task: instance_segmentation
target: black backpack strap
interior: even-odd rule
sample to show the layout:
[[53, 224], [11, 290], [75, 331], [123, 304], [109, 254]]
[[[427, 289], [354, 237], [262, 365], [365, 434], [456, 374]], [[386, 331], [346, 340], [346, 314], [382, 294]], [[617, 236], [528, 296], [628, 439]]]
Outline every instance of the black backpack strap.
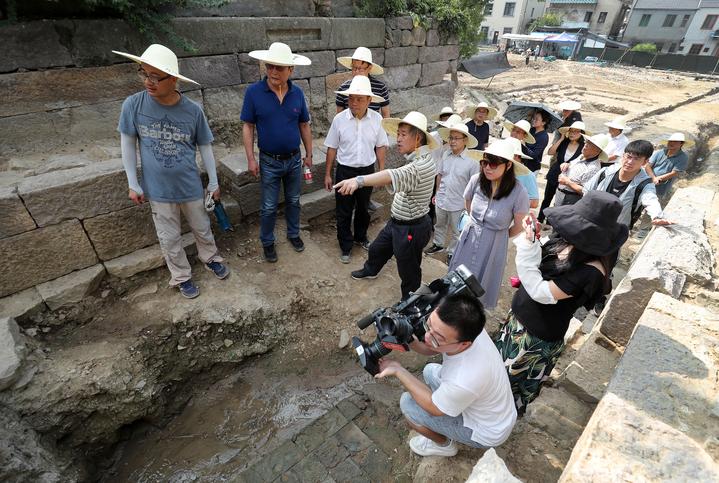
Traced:
[[644, 188], [651, 182], [652, 182], [651, 178], [647, 178], [638, 184], [635, 190], [633, 199], [631, 207], [631, 215], [629, 228], [631, 229], [642, 214], [643, 208], [639, 203], [639, 199], [642, 193]]

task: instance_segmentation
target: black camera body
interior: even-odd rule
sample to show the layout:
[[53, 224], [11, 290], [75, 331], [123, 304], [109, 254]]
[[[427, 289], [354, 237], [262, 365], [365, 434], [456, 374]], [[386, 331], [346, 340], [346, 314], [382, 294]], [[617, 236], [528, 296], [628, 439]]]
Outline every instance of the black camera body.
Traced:
[[363, 368], [373, 375], [379, 373], [379, 359], [394, 350], [408, 351], [414, 335], [421, 342], [426, 334], [425, 323], [427, 318], [445, 296], [457, 293], [464, 293], [478, 298], [483, 295], [484, 291], [474, 276], [463, 264], [443, 277], [435, 280], [428, 285], [423, 285], [406, 299], [391, 307], [377, 309], [356, 323], [359, 328], [364, 329], [374, 323], [377, 333], [377, 338], [370, 344], [363, 343], [358, 337], [352, 337], [352, 343]]

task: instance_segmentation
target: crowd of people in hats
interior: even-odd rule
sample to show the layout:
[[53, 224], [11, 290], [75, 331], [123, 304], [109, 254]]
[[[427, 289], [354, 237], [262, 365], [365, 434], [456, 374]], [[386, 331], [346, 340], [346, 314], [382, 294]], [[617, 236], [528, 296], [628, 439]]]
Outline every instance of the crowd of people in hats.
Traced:
[[[600, 310], [611, 287], [611, 273], [631, 227], [645, 210], [654, 225], [667, 225], [660, 201], [687, 166], [686, 141], [682, 133], [671, 134], [664, 147], [656, 150], [648, 140], [629, 140], [621, 118], [606, 123], [607, 133], [592, 134], [582, 120], [580, 103], [569, 99], [558, 105], [564, 124], [554, 133], [548, 132], [549, 114], [539, 108], [527, 119], [499, 124], [497, 108], [483, 102], [468, 106], [461, 114], [446, 106], [434, 118], [438, 128], [431, 129], [426, 115], [413, 111], [400, 118], [390, 118], [388, 87], [376, 76], [383, 72], [368, 48], [360, 47], [350, 56], [336, 59], [353, 74], [336, 92], [336, 113], [323, 144], [327, 147], [324, 187], [335, 193], [339, 262], [349, 264], [355, 247], [368, 251], [362, 267], [347, 274], [356, 280], [374, 279], [394, 256], [403, 300], [421, 286], [423, 254], [446, 254], [448, 272], [464, 265], [486, 290], [480, 300], [459, 296], [445, 299], [425, 323], [426, 339], [413, 341], [412, 349], [427, 355], [442, 354], [444, 363], [426, 365], [423, 381], [406, 371], [397, 360], [381, 359], [379, 378], [396, 376], [407, 390], [399, 404], [409, 423], [420, 435], [410, 441], [411, 450], [420, 455], [454, 456], [460, 443], [475, 447], [497, 446], [507, 439], [517, 418], [536, 397], [560, 355], [570, 319], [579, 307]], [[171, 276], [169, 283], [190, 299], [200, 295], [181, 241], [181, 214], [193, 231], [202, 265], [221, 280], [231, 274], [216, 246], [205, 207], [221, 197], [212, 148], [213, 135], [201, 107], [179, 92], [176, 81], [195, 82], [179, 73], [176, 54], [156, 43], [139, 56], [117, 52], [139, 64], [137, 72], [145, 89], [124, 100], [118, 127], [130, 198], [137, 204], [149, 201], [159, 242]], [[282, 188], [287, 239], [297, 253], [305, 249], [300, 234], [300, 198], [303, 170], [312, 167], [313, 143], [308, 106], [303, 91], [290, 80], [295, 66], [311, 64], [307, 57], [293, 53], [288, 45], [276, 41], [267, 49], [249, 53], [264, 69], [264, 77], [247, 88], [240, 115], [248, 171], [261, 179], [260, 240], [266, 262], [277, 262], [274, 230]], [[515, 246], [517, 279], [508, 316], [493, 341], [484, 329], [485, 312], [498, 304], [511, 238]], [[372, 188], [383, 186], [393, 194], [389, 218], [373, 241], [368, 236]], [[407, 161], [397, 168], [384, 169], [389, 137], [396, 138], [396, 149]], [[551, 158], [541, 208], [537, 182], [545, 151]], [[198, 150], [208, 176], [208, 185], [203, 188], [195, 157]], [[138, 177], [138, 148], [142, 172]]]

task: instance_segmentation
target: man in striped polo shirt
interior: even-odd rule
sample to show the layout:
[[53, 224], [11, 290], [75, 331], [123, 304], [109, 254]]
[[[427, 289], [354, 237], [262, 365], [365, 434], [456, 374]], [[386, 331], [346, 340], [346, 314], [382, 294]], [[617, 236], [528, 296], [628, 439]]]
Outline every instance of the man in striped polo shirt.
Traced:
[[[382, 67], [372, 61], [372, 53], [367, 47], [358, 47], [351, 57], [340, 57], [336, 60], [346, 68], [351, 69], [353, 77], [359, 75], [366, 76], [369, 78], [373, 95], [380, 97], [383, 101], [373, 100], [370, 104], [369, 108], [380, 113], [383, 118], [388, 118], [390, 114], [388, 89], [385, 83], [373, 76], [380, 75], [384, 72]], [[335, 101], [337, 114], [348, 108], [348, 97], [343, 95], [337, 94]], [[351, 79], [349, 79], [340, 85], [338, 91], [345, 91], [350, 87]]]
[[383, 127], [388, 133], [397, 136], [397, 149], [409, 162], [400, 168], [383, 170], [366, 176], [359, 176], [341, 181], [333, 186], [340, 194], [348, 195], [365, 186], [386, 186], [389, 191], [395, 194], [391, 208], [391, 218], [370, 246], [368, 259], [362, 269], [355, 271], [351, 274], [354, 279], [375, 278], [382, 268], [393, 255], [395, 257], [401, 282], [402, 299], [407, 298], [411, 292], [419, 288], [421, 281], [421, 271], [422, 251], [431, 236], [432, 225], [428, 214], [436, 170], [436, 165], [430, 151], [438, 147], [437, 141], [427, 132], [427, 119], [422, 113], [412, 111], [402, 119], [390, 118], [382, 120]]

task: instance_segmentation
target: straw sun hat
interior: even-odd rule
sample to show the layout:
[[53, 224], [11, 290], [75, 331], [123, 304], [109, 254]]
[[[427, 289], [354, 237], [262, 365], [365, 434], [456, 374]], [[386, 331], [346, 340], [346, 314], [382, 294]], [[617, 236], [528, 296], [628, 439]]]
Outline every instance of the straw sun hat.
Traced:
[[687, 139], [684, 134], [685, 133], [677, 132], [670, 135], [667, 139], [662, 141], [661, 144], [665, 144], [670, 141], [678, 141], [683, 142], [685, 147], [690, 147], [694, 145], [694, 141]]
[[610, 128], [617, 129], [623, 131], [628, 128], [622, 118], [616, 118], [608, 122], [604, 123], [604, 125]]
[[582, 135], [585, 140], [585, 142], [589, 142], [599, 148], [601, 151], [599, 158], [601, 161], [606, 162], [608, 161], [608, 157], [607, 148], [609, 144], [609, 136], [605, 134], [598, 134], [593, 136], [589, 136], [585, 134]]
[[282, 66], [288, 66], [292, 67], [298, 65], [302, 66], [311, 64], [311, 60], [307, 57], [301, 55], [293, 54], [289, 46], [280, 42], [275, 42], [270, 45], [269, 50], [257, 50], [249, 52], [249, 56], [253, 58], [270, 64]]
[[337, 94], [348, 96], [351, 95], [370, 96], [372, 98], [372, 102], [383, 102], [385, 99], [372, 93], [370, 81], [368, 77], [362, 75], [358, 75], [353, 77], [349, 86], [346, 91], [333, 91]]
[[516, 142], [520, 141], [512, 138], [498, 140], [492, 143], [484, 150], [473, 150], [469, 152], [473, 155], [472, 157], [478, 160], [482, 160], [484, 153], [495, 155], [512, 163], [513, 164], [515, 176], [520, 176], [532, 173], [528, 168], [521, 163], [515, 160], [516, 148]]
[[379, 75], [383, 74], [384, 70], [381, 66], [373, 62], [371, 51], [365, 47], [358, 47], [351, 56], [344, 56], [337, 58], [337, 62], [348, 69], [352, 69], [352, 60], [358, 60], [372, 64], [369, 73], [373, 75]]
[[478, 144], [478, 140], [474, 136], [469, 133], [469, 130], [466, 124], [462, 123], [461, 120], [457, 123], [451, 124], [444, 127], [440, 127], [438, 131], [441, 137], [444, 141], [449, 142], [449, 136], [452, 131], [461, 133], [467, 138], [466, 143], [466, 148], [469, 149], [475, 148]]
[[575, 121], [569, 126], [561, 127], [557, 130], [566, 136], [570, 129], [575, 129], [580, 130], [584, 134], [591, 136], [593, 133], [586, 129], [585, 123], [581, 121]]
[[449, 115], [453, 115], [457, 114], [452, 107], [448, 106], [444, 106], [440, 111], [439, 114], [436, 115], [431, 118], [435, 121], [439, 121], [441, 116], [449, 114]]
[[114, 50], [111, 52], [130, 59], [138, 63], [149, 65], [180, 80], [192, 83], [199, 85], [199, 83], [187, 77], [180, 75], [179, 70], [177, 56], [168, 48], [159, 44], [152, 44], [145, 50], [141, 56], [138, 56]]
[[495, 118], [498, 112], [495, 108], [490, 106], [485, 102], [481, 102], [477, 104], [472, 104], [466, 107], [464, 113], [465, 117], [472, 119], [474, 118], [474, 115], [477, 109], [481, 108], [488, 109], [487, 120], [491, 120]]
[[511, 131], [515, 126], [525, 132], [524, 142], [531, 144], [537, 143], [535, 139], [529, 132], [531, 128], [530, 123], [526, 120], [522, 119], [516, 123], [513, 123], [509, 121], [504, 121], [504, 128], [511, 132]]
[[386, 132], [396, 137], [398, 129], [400, 124], [408, 124], [420, 130], [426, 135], [427, 145], [430, 149], [435, 149], [439, 147], [439, 144], [433, 136], [431, 136], [427, 129], [427, 119], [422, 113], [415, 111], [410, 111], [403, 119], [395, 118], [386, 118], [382, 120], [382, 125]]

